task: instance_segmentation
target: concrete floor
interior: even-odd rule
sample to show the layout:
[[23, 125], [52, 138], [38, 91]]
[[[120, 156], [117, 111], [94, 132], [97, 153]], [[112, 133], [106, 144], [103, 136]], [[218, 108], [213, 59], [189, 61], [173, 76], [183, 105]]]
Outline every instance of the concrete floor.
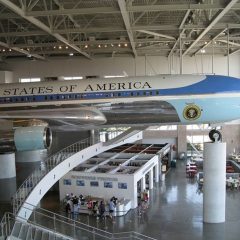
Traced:
[[[185, 173], [185, 163], [182, 161], [178, 161], [176, 170], [174, 167], [167, 175], [165, 181], [160, 182], [150, 193], [151, 194], [149, 208], [139, 217], [136, 210], [130, 211], [126, 216], [116, 218], [116, 222], [112, 223], [109, 219], [105, 220], [98, 220], [94, 217], [86, 215], [81, 215], [80, 220], [84, 222], [110, 232], [118, 232], [135, 231], [160, 240], [240, 240], [240, 191], [232, 190], [227, 190], [226, 205], [226, 222], [221, 224], [204, 224], [202, 214], [202, 205], [203, 197], [202, 193], [198, 191], [196, 180], [187, 179]], [[50, 191], [41, 202], [41, 207], [64, 214], [63, 209], [59, 207], [59, 203], [58, 194]], [[7, 203], [0, 205], [1, 209], [0, 214], [4, 209], [8, 210]]]

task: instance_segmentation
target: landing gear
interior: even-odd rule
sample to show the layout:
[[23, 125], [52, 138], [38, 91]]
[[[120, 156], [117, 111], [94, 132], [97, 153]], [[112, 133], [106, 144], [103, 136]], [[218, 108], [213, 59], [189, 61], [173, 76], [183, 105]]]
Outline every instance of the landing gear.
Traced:
[[218, 130], [214, 129], [212, 129], [209, 133], [209, 137], [212, 141], [213, 142], [218, 142], [222, 140], [222, 136], [220, 132]]

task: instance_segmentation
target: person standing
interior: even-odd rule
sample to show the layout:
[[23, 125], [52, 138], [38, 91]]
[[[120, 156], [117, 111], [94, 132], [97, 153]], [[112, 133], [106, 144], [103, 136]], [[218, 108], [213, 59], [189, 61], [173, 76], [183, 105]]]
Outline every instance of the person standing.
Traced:
[[115, 205], [113, 201], [113, 199], [111, 199], [109, 203], [109, 215], [113, 222], [114, 222], [114, 214], [116, 206]]
[[102, 201], [101, 200], [99, 207], [99, 214], [100, 218], [104, 218], [105, 210], [105, 203]]

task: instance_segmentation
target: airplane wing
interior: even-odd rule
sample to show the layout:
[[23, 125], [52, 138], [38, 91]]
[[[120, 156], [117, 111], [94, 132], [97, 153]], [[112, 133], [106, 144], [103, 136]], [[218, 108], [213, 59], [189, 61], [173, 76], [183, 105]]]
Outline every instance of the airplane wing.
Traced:
[[105, 123], [106, 119], [104, 115], [97, 108], [91, 107], [68, 107], [56, 106], [53, 108], [25, 108], [20, 110], [16, 110], [12, 109], [10, 110], [0, 111], [0, 118], [5, 119], [12, 120], [16, 120], [20, 121], [20, 119], [25, 121], [28, 120], [37, 119], [42, 120], [48, 123], [51, 128], [56, 129], [60, 128], [62, 130], [75, 130], [81, 127], [89, 127]]

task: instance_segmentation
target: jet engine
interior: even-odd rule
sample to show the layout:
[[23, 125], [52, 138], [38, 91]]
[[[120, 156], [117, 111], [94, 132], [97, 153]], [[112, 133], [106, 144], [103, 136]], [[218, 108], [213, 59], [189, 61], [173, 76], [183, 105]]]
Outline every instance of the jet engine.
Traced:
[[5, 132], [1, 134], [0, 145], [1, 149], [2, 147], [2, 151], [5, 149], [14, 149], [14, 148], [18, 151], [27, 151], [45, 149], [50, 148], [50, 147], [52, 143], [52, 133], [49, 127], [43, 126], [32, 126], [30, 127], [21, 127], [17, 128], [14, 132]]

